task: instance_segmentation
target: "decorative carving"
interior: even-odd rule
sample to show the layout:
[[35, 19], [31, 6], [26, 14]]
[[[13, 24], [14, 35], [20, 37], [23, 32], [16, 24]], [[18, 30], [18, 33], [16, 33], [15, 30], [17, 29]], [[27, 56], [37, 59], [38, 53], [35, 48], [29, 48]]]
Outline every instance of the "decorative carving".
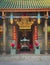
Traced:
[[30, 22], [29, 18], [31, 17], [27, 16], [22, 16], [21, 19], [21, 21], [16, 20], [18, 21], [16, 21], [20, 29], [31, 29], [31, 25], [35, 22], [32, 20]]

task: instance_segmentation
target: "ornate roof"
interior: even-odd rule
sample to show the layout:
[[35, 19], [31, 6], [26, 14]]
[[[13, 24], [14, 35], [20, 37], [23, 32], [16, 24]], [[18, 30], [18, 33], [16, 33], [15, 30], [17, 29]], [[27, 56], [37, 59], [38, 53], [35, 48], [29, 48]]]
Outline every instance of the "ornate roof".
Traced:
[[50, 0], [0, 0], [0, 8], [50, 8]]

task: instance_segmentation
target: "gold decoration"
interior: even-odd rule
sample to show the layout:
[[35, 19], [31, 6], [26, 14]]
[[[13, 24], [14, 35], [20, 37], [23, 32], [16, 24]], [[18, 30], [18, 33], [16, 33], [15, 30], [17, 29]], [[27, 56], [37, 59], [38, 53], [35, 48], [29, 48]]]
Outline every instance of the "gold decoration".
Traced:
[[38, 24], [40, 24], [40, 17], [38, 20]]
[[3, 26], [0, 26], [0, 32], [4, 31], [3, 30]]
[[35, 22], [32, 20], [33, 21], [29, 21], [29, 17], [27, 16], [22, 16], [21, 19], [21, 21], [17, 21], [17, 23], [20, 29], [31, 29], [31, 25]]
[[10, 23], [13, 24], [13, 19], [10, 19]]

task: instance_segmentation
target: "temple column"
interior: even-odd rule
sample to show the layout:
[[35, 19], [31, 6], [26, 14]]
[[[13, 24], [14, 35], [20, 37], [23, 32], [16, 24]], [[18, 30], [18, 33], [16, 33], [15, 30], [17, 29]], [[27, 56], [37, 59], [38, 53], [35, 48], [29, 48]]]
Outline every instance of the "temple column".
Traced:
[[34, 41], [37, 40], [38, 40], [38, 29], [37, 22], [34, 23], [33, 35], [33, 44], [34, 46]]
[[38, 40], [38, 24], [40, 24], [40, 13], [38, 11], [38, 17], [37, 21], [34, 22], [34, 31], [33, 40]]
[[16, 25], [13, 25], [13, 31], [12, 29], [13, 35], [13, 39], [15, 42], [16, 48], [16, 52], [17, 54], [18, 42], [18, 33]]
[[47, 49], [48, 51], [47, 46], [47, 26], [48, 16], [48, 12], [46, 12], [46, 16], [45, 25], [45, 54], [47, 54]]
[[5, 12], [2, 12], [2, 16], [3, 24], [3, 51], [5, 54], [6, 50], [6, 24], [4, 16], [5, 16], [4, 13]]
[[38, 26], [36, 24], [34, 27], [34, 40], [38, 40]]

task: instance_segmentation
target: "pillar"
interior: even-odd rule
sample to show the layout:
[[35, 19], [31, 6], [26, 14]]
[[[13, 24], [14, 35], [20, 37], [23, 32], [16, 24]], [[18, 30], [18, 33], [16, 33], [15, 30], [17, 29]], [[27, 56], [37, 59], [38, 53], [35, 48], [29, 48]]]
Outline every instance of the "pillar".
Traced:
[[18, 33], [16, 25], [13, 25], [13, 40], [17, 41], [16, 42], [16, 46], [17, 48], [18, 38]]
[[5, 54], [6, 48], [6, 24], [4, 16], [4, 12], [2, 12], [2, 16], [3, 24], [3, 50]]
[[38, 26], [36, 24], [34, 27], [34, 40], [38, 40]]
[[48, 12], [46, 12], [46, 16], [45, 25], [45, 55], [47, 52], [47, 26], [48, 16]]
[[34, 41], [37, 40], [38, 40], [38, 29], [37, 22], [35, 20], [33, 31], [33, 44], [34, 46]]

